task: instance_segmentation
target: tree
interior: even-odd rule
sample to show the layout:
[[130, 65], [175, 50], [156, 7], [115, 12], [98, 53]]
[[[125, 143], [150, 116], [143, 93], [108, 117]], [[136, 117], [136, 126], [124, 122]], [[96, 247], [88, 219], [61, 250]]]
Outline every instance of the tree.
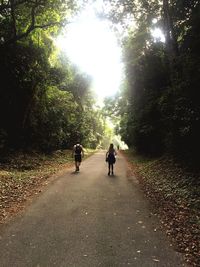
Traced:
[[[170, 153], [180, 158], [193, 159], [193, 162], [198, 162], [198, 152], [200, 147], [200, 143], [198, 139], [199, 131], [197, 126], [200, 115], [198, 94], [196, 88], [199, 87], [199, 62], [200, 20], [199, 15], [200, 5], [199, 1], [172, 1], [168, 0], [158, 1], [151, 1], [139, 0], [136, 6], [136, 1], [111, 1], [112, 8], [111, 18], [119, 23], [122, 18], [133, 17], [134, 24], [129, 24], [131, 27], [124, 42], [126, 73], [127, 83], [125, 89], [126, 94], [121, 96], [127, 101], [126, 110], [121, 113], [120, 131], [123, 137], [129, 144], [146, 153], [152, 153], [156, 150]], [[162, 29], [165, 35], [165, 43], [155, 43], [151, 35], [151, 31], [154, 27], [158, 27]], [[153, 144], [153, 149], [148, 145]], [[153, 25], [152, 19], [156, 19]]]
[[0, 24], [1, 32], [0, 30], [1, 43], [4, 45], [12, 44], [22, 39], [26, 38], [34, 31], [38, 29], [46, 29], [53, 28], [54, 32], [62, 26], [66, 24], [66, 19], [69, 14], [70, 10], [74, 9], [74, 3], [72, 0], [66, 1], [58, 0], [54, 1], [50, 0], [46, 1], [42, 0], [35, 0], [31, 1], [27, 0], [11, 0], [9, 1], [1, 1], [0, 8]]
[[93, 111], [93, 99], [89, 92], [90, 82], [90, 78], [73, 67], [69, 61], [65, 59], [61, 61], [61, 57], [57, 54], [52, 39], [60, 30], [60, 28], [69, 16], [75, 9], [73, 1], [50, 0], [46, 1], [40, 0], [26, 1], [18, 0], [14, 1], [1, 1], [0, 6], [0, 35], [1, 39], [0, 48], [0, 56], [1, 60], [0, 71], [2, 84], [0, 94], [0, 147], [6, 149], [10, 148], [19, 149], [41, 149], [47, 151], [65, 147], [70, 148], [79, 137], [89, 146], [96, 147], [103, 135], [103, 125], [97, 111]]

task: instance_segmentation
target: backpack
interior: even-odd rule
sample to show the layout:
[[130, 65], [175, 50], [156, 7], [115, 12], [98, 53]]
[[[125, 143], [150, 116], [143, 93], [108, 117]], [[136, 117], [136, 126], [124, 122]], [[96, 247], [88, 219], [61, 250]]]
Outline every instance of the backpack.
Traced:
[[75, 148], [75, 154], [76, 154], [80, 155], [82, 150], [82, 147], [80, 145], [76, 145]]

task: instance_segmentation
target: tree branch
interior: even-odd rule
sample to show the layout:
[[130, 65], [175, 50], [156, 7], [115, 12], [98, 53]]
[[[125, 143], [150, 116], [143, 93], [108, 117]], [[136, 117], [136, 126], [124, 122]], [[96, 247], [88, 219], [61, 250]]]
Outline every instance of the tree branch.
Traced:
[[57, 25], [58, 26], [62, 25], [62, 23], [60, 22], [51, 22], [53, 23], [49, 23], [44, 25], [33, 25], [31, 24], [29, 28], [28, 27], [27, 31], [22, 34], [16, 35], [15, 38], [12, 38], [8, 40], [5, 43], [4, 41], [4, 45], [6, 45], [14, 43], [26, 37], [33, 31], [36, 29], [41, 29], [53, 27]]
[[[0, 4], [0, 13], [7, 9], [11, 9], [12, 4], [11, 3], [3, 4], [4, 3]], [[19, 5], [23, 4], [27, 2], [27, 3], [30, 1], [26, 0], [18, 0], [20, 1], [15, 1], [13, 4], [13, 8], [17, 7]]]
[[[8, 2], [10, 3], [5, 6], [8, 8], [10, 8], [9, 12], [12, 19], [12, 28], [13, 26], [11, 38], [8, 39], [3, 42], [2, 45], [8, 45], [17, 42], [17, 41], [27, 37], [30, 33], [36, 29], [43, 29], [52, 27], [57, 26], [63, 26], [64, 24], [64, 20], [60, 22], [52, 22], [54, 21], [44, 24], [38, 25], [34, 24], [36, 23], [36, 9], [44, 5], [45, 5], [45, 0], [21, 0], [17, 1], [13, 0], [11, 0]], [[22, 33], [19, 33], [18, 35], [16, 24], [15, 12], [15, 8], [20, 4], [24, 4], [23, 3], [31, 4], [30, 11], [29, 25], [28, 26], [26, 30]]]

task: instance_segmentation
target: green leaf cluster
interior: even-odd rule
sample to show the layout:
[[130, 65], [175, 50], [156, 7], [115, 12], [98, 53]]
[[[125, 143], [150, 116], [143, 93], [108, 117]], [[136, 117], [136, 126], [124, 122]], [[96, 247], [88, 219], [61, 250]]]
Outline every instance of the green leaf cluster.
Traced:
[[[123, 41], [124, 53], [124, 60], [126, 68], [126, 82], [121, 97], [126, 105], [122, 104], [118, 101], [118, 109], [121, 116], [119, 131], [126, 143], [134, 148], [141, 153], [149, 154], [153, 155], [157, 154], [168, 153], [197, 165], [199, 164], [199, 155], [200, 144], [199, 140], [200, 130], [199, 124], [200, 118], [200, 103], [198, 89], [200, 82], [200, 75], [199, 71], [200, 59], [199, 53], [200, 31], [200, 5], [199, 1], [171, 1], [167, 0], [159, 1], [149, 1], [140, 0], [136, 1], [111, 1], [114, 13], [110, 14], [114, 21], [119, 21], [123, 19], [126, 23], [126, 18], [132, 16], [134, 24], [125, 25], [130, 28], [128, 35]], [[152, 37], [151, 31], [159, 27], [165, 35], [165, 43]], [[118, 5], [118, 9], [114, 8]]]
[[94, 98], [90, 90], [91, 79], [86, 74], [82, 73], [73, 66], [64, 55], [59, 53], [53, 43], [52, 37], [56, 36], [61, 30], [67, 19], [69, 19], [70, 14], [76, 11], [76, 6], [73, 1], [50, 0], [46, 1], [41, 0], [33, 1], [20, 0], [18, 1], [1, 1], [0, 8], [0, 57], [1, 61], [0, 68], [1, 85], [0, 96], [0, 148], [2, 152], [11, 149], [37, 150], [50, 151], [62, 148], [70, 148], [78, 141], [87, 147], [96, 148], [103, 138], [104, 132], [104, 120], [101, 114], [100, 110], [94, 109]]

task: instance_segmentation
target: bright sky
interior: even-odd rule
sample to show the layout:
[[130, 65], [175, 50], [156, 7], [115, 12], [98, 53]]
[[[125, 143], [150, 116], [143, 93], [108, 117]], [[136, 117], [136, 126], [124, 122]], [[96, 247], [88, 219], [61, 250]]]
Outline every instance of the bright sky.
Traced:
[[[117, 37], [110, 27], [109, 21], [105, 20], [100, 20], [95, 14], [95, 9], [98, 10], [103, 8], [102, 0], [97, 1], [92, 3], [83, 10], [78, 16], [74, 18], [73, 22], [67, 25], [66, 29], [63, 35], [58, 38], [56, 42], [59, 47], [67, 54], [68, 58], [84, 72], [85, 72], [91, 76], [93, 80], [92, 89], [95, 91], [99, 101], [101, 102], [104, 97], [113, 95], [119, 90], [123, 75], [123, 65], [121, 61], [121, 49], [117, 42]], [[153, 27], [151, 33], [155, 41], [165, 42], [165, 38], [162, 32], [159, 28]], [[155, 19], [151, 22], [156, 25], [157, 19]]]
[[165, 41], [165, 37], [162, 31], [160, 30], [162, 29], [157, 28], [153, 28], [155, 29], [151, 30], [151, 33], [153, 37], [155, 42], [160, 41], [164, 43]]
[[117, 43], [117, 39], [115, 35], [111, 30], [109, 26], [109, 22], [105, 20], [101, 20], [96, 17], [92, 5], [82, 12], [77, 18], [75, 18], [73, 23], [67, 25], [66, 32], [61, 38], [61, 35], [57, 41], [58, 46], [64, 51], [65, 51], [69, 59], [75, 64], [84, 72], [88, 73], [93, 79], [93, 83], [92, 88], [100, 99], [115, 94], [119, 88], [123, 72], [123, 65], [121, 62], [121, 49]]

